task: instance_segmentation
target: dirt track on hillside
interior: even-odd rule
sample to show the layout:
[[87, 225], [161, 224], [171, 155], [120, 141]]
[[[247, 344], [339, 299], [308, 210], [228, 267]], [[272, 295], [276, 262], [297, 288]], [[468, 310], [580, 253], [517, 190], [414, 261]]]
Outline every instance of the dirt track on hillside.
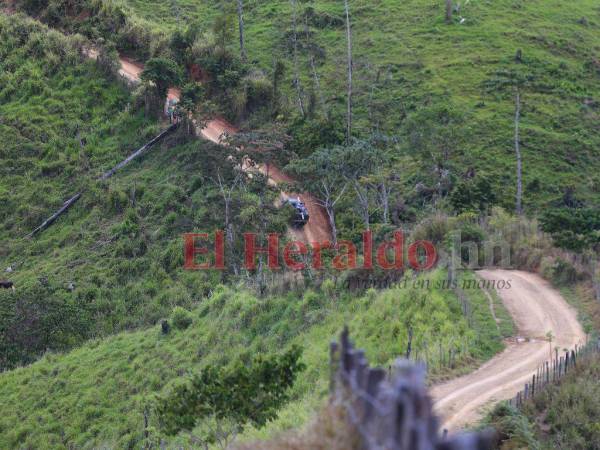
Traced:
[[[289, 229], [290, 235], [296, 239], [306, 243], [327, 241], [331, 240], [331, 229], [326, 212], [318, 203], [316, 199], [308, 193], [289, 193], [281, 191], [281, 200], [291, 197], [298, 197], [305, 203], [310, 218], [308, 223], [301, 229]], [[234, 134], [240, 131], [236, 127], [221, 118], [216, 118], [207, 122], [206, 126], [198, 131], [201, 136], [207, 140], [219, 144], [224, 134]], [[120, 57], [121, 68], [118, 72], [130, 82], [139, 82], [144, 66], [126, 57]], [[273, 165], [260, 165], [259, 170], [268, 176], [269, 181], [274, 185], [294, 182], [292, 178]], [[180, 90], [176, 88], [170, 88], [167, 98], [178, 100], [181, 94]]]
[[519, 339], [509, 343], [504, 351], [470, 374], [433, 387], [430, 393], [435, 401], [434, 408], [443, 419], [443, 427], [449, 430], [457, 430], [477, 421], [487, 410], [495, 402], [513, 397], [532, 377], [539, 365], [550, 358], [550, 348], [545, 334], [551, 330], [555, 338], [551, 347], [558, 347], [560, 351], [585, 342], [585, 334], [577, 319], [577, 314], [550, 284], [537, 275], [528, 272], [499, 270], [484, 270], [479, 272], [479, 276], [487, 280], [511, 280], [511, 288], [497, 291], [515, 323]]

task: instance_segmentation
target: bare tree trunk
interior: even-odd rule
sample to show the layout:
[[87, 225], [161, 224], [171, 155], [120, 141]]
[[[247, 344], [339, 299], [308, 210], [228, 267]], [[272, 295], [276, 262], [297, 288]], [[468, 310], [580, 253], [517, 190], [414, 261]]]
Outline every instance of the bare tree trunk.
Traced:
[[180, 9], [178, 5], [176, 0], [172, 0], [171, 3], [172, 10], [176, 18], [176, 21], [179, 26], [180, 20]]
[[406, 359], [410, 359], [412, 351], [413, 327], [412, 329], [412, 326], [409, 326], [408, 329], [408, 341], [406, 353]]
[[148, 425], [149, 427], [148, 414], [148, 410], [146, 407], [144, 410], [144, 417], [143, 415], [144, 421], [144, 448], [145, 450], [149, 450], [151, 446], [150, 447], [149, 436], [149, 430]]
[[379, 188], [379, 195], [383, 210], [383, 223], [385, 224], [389, 223], [389, 196], [390, 192], [385, 181], [381, 181]]
[[237, 0], [237, 7], [239, 27], [239, 31], [240, 51], [242, 60], [245, 62], [247, 58], [246, 56], [245, 45], [244, 29], [243, 10], [243, 0]]
[[[146, 153], [152, 146], [158, 142], [165, 136], [175, 130], [178, 126], [177, 124], [173, 124], [139, 149], [98, 178], [98, 180], [105, 180], [111, 177], [120, 169], [135, 159]], [[70, 207], [78, 201], [82, 195], [81, 191], [63, 203], [62, 207], [39, 226], [26, 236], [28, 238], [33, 236], [44, 230], [54, 223], [60, 216], [68, 211]]]
[[82, 194], [83, 193], [77, 193], [77, 194], [64, 202], [62, 207], [55, 213], [47, 219], [39, 226], [30, 233], [25, 237], [31, 237], [46, 229], [51, 225], [74, 204], [78, 201]]
[[598, 261], [595, 259], [592, 260], [591, 269], [591, 276], [592, 282], [594, 289], [595, 296], [598, 301], [600, 301], [600, 269], [598, 265]]
[[447, 23], [450, 24], [452, 21], [452, 0], [446, 0], [446, 11], [445, 18]]
[[242, 182], [242, 177], [241, 173], [236, 174], [231, 186], [226, 187], [224, 181], [219, 172], [217, 172], [217, 178], [216, 180], [224, 202], [225, 227], [227, 247], [230, 258], [233, 262], [232, 266], [236, 277], [239, 273], [237, 262], [233, 259], [235, 241], [233, 224], [231, 220], [231, 208], [233, 193], [238, 186]]
[[[328, 118], [328, 113], [325, 102], [322, 90], [320, 84], [320, 80], [316, 68], [314, 56], [311, 50], [309, 48], [309, 61], [313, 77], [316, 92], [324, 114]], [[309, 19], [305, 18], [305, 34], [308, 43], [309, 37], [309, 33], [308, 20]]]
[[293, 37], [293, 54], [294, 76], [294, 85], [296, 89], [299, 108], [303, 118], [305, 116], [305, 112], [303, 103], [301, 87], [299, 78], [299, 74], [297, 52], [297, 31], [296, 8], [296, 0], [290, 0], [292, 5], [292, 15]]
[[328, 216], [329, 222], [332, 232], [332, 240], [334, 245], [337, 244], [337, 230], [335, 220], [335, 207], [336, 203], [340, 200], [349, 184], [344, 184], [337, 197], [333, 198], [334, 195], [331, 186], [324, 182], [321, 182], [320, 190], [323, 200], [318, 200], [318, 202], [321, 206], [325, 208]]
[[347, 54], [348, 77], [347, 86], [347, 122], [346, 139], [347, 143], [350, 143], [352, 130], [352, 89], [353, 85], [352, 80], [353, 71], [352, 50], [352, 40], [350, 18], [348, 0], [344, 0], [346, 20]]
[[335, 212], [333, 204], [329, 201], [327, 201], [325, 207], [328, 217], [332, 233], [332, 240], [334, 245], [337, 244], [337, 230], [335, 220]]
[[515, 129], [514, 134], [516, 158], [517, 158], [517, 183], [516, 206], [516, 213], [520, 216], [522, 213], [522, 161], [520, 147], [520, 142], [519, 127], [520, 121], [521, 103], [519, 90], [518, 87], [516, 91], [515, 104]]
[[369, 205], [369, 199], [367, 190], [362, 188], [359, 183], [358, 180], [354, 180], [353, 183], [355, 192], [356, 192], [362, 218], [365, 225], [366, 230], [370, 230]]

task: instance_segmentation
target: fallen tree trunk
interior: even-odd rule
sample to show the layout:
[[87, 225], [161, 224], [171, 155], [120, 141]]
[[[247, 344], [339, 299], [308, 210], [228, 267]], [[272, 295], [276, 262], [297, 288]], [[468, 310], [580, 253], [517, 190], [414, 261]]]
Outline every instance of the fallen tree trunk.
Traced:
[[125, 166], [135, 159], [142, 155], [154, 145], [168, 134], [175, 130], [177, 128], [177, 124], [173, 124], [139, 149], [124, 160], [103, 174], [100, 178], [100, 180], [105, 180], [109, 178], [117, 172], [117, 171]]
[[[135, 159], [142, 155], [168, 134], [172, 132], [177, 128], [178, 124], [173, 124], [124, 160], [102, 175], [98, 180], [106, 180], [116, 173], [117, 171], [125, 166]], [[82, 195], [81, 191], [65, 202], [61, 208], [25, 237], [30, 238], [43, 231], [51, 225], [75, 203], [77, 202]]]
[[49, 227], [53, 223], [63, 214], [74, 204], [78, 201], [82, 194], [83, 193], [79, 193], [74, 196], [68, 200], [64, 202], [63, 206], [55, 213], [47, 219], [39, 226], [30, 233], [27, 237], [31, 237], [35, 235]]

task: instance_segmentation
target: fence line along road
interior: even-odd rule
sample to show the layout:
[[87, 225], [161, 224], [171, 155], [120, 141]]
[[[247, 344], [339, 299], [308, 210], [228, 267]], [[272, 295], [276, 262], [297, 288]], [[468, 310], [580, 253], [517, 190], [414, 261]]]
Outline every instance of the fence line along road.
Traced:
[[558, 348], [555, 348], [555, 356], [551, 360], [541, 364], [532, 376], [531, 382], [525, 384], [524, 389], [518, 392], [515, 397], [509, 400], [510, 405], [520, 409], [526, 401], [532, 399], [550, 384], [556, 384], [568, 373], [577, 366], [578, 362], [587, 359], [593, 355], [600, 353], [600, 339], [590, 342], [584, 346], [576, 346], [573, 350], [565, 352], [564, 356], [559, 356]]

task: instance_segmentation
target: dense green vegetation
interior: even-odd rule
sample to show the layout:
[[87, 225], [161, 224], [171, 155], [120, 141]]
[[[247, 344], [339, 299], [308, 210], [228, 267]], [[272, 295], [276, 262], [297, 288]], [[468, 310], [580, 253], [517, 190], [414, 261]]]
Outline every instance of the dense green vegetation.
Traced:
[[[358, 345], [366, 349], [370, 361], [386, 366], [406, 350], [409, 325], [414, 329], [412, 358], [426, 359], [434, 376], [446, 376], [449, 370], [467, 371], [473, 361], [490, 357], [502, 348], [501, 335], [491, 315], [487, 299], [480, 290], [469, 292], [472, 314], [470, 318], [463, 316], [460, 304], [450, 290], [440, 289], [421, 290], [397, 288], [378, 293], [372, 289], [362, 296], [341, 292], [329, 285], [324, 285], [321, 292], [310, 290], [300, 296], [293, 291], [283, 295], [259, 298], [238, 287], [215, 287], [191, 313], [192, 323], [187, 327], [171, 327], [169, 334], [163, 334], [160, 325], [141, 331], [123, 333], [101, 340], [94, 340], [66, 354], [46, 354], [38, 363], [0, 374], [0, 397], [5, 412], [0, 419], [0, 447], [87, 446], [139, 447], [144, 439], [144, 411], [148, 412], [152, 443], [165, 434], [154, 411], [156, 395], [166, 394], [184, 378], [207, 366], [220, 367], [234, 366], [240, 361], [249, 362], [258, 354], [273, 354], [296, 345], [303, 349], [302, 363], [306, 365], [291, 390], [291, 402], [279, 412], [279, 418], [267, 428], [266, 433], [304, 423], [321, 404], [328, 390], [328, 342], [346, 321], [349, 325]], [[189, 443], [190, 435], [183, 433], [169, 442]], [[427, 276], [433, 281], [445, 279], [442, 271]], [[201, 422], [196, 429], [199, 435], [203, 430]]]
[[260, 429], [276, 418], [279, 410], [290, 398], [289, 392], [299, 373], [307, 367], [299, 361], [302, 352], [297, 346], [282, 355], [266, 357], [261, 354], [256, 355], [250, 363], [239, 361], [230, 368], [206, 367], [189, 382], [178, 384], [171, 393], [159, 400], [158, 409], [159, 420], [164, 430], [170, 434], [175, 434], [183, 430], [191, 431], [200, 423], [205, 432], [200, 441], [207, 444], [218, 444], [222, 447], [227, 447], [248, 424]]
[[[0, 305], [0, 367], [4, 368], [31, 361], [48, 349], [66, 349], [88, 338], [151, 324], [169, 315], [174, 305], [190, 306], [204, 296], [223, 274], [205, 272], [192, 274], [184, 272], [181, 233], [201, 230], [210, 231], [223, 227], [222, 199], [215, 179], [217, 172], [226, 186], [238, 177], [222, 151], [200, 141], [181, 144], [186, 138], [177, 134], [139, 163], [135, 163], [106, 182], [95, 181], [98, 176], [159, 132], [161, 125], [149, 122], [137, 108], [138, 100], [100, 65], [87, 60], [81, 53], [83, 38], [76, 36], [68, 38], [33, 21], [13, 16], [0, 15], [0, 78], [0, 139], [0, 193], [0, 232], [2, 272], [9, 266], [13, 272], [3, 274], [15, 283], [16, 292], [2, 290]], [[277, 194], [256, 177], [236, 181], [231, 214], [238, 216], [232, 231], [255, 230], [257, 216], [275, 232], [284, 228], [272, 203]], [[23, 238], [77, 191], [85, 195], [55, 226], [33, 239]]]
[[[594, 0], [585, 0], [573, 5], [557, 1], [472, 1], [461, 6], [451, 25], [444, 22], [444, 2], [351, 1], [354, 62], [354, 137], [365, 139], [377, 132], [394, 137], [388, 148], [394, 156], [384, 167], [395, 175], [392, 190], [401, 201], [391, 207], [395, 224], [413, 219], [424, 204], [442, 199], [457, 189], [448, 208], [479, 210], [483, 205], [476, 200], [460, 201], [460, 197], [471, 195], [513, 211], [515, 205], [516, 179], [513, 133], [516, 88], [521, 94], [521, 141], [524, 169], [524, 203], [526, 212], [535, 213], [551, 208], [579, 208], [577, 214], [586, 214], [582, 208], [596, 208], [600, 185], [598, 159], [595, 154], [600, 142], [594, 126], [598, 119], [599, 75], [597, 59], [599, 16]], [[74, 5], [63, 0], [16, 3], [57, 27], [115, 41], [118, 48], [142, 58], [160, 55], [172, 57], [191, 68], [201, 67], [218, 90], [217, 109], [251, 127], [276, 119], [293, 138], [288, 147], [303, 156], [317, 148], [341, 143], [344, 134], [345, 94], [345, 36], [343, 3], [331, 0], [244, 2], [245, 43], [248, 63], [240, 62], [237, 35], [236, 1], [186, 1], [124, 0], [111, 2], [83, 1]], [[584, 244], [597, 244], [598, 221], [589, 223], [591, 237]], [[338, 217], [344, 226], [352, 228], [356, 221], [354, 213]], [[340, 210], [352, 209], [352, 194], [337, 205]], [[270, 113], [248, 114], [258, 106], [270, 108]], [[293, 31], [294, 3], [296, 10], [296, 46]], [[559, 236], [558, 242], [572, 248], [579, 243], [569, 245]], [[370, 214], [379, 215], [378, 206], [374, 205]], [[580, 203], [569, 202], [574, 195]], [[568, 227], [576, 236], [578, 229]]]
[[[513, 139], [514, 85], [520, 85], [523, 107], [522, 136], [526, 206], [534, 209], [560, 198], [571, 187], [590, 206], [598, 206], [593, 199], [599, 188], [597, 161], [593, 156], [599, 140], [593, 124], [597, 121], [598, 78], [597, 59], [599, 17], [595, 2], [589, 0], [567, 5], [562, 2], [537, 0], [533, 2], [494, 1], [472, 1], [462, 6], [452, 26], [443, 22], [443, 2], [356, 1], [351, 3], [355, 61], [355, 134], [368, 134], [375, 130], [395, 135], [400, 131], [407, 139], [401, 147], [414, 157], [430, 157], [424, 143], [416, 143], [410, 136], [449, 126], [438, 112], [445, 108], [452, 116], [452, 135], [456, 138], [447, 165], [453, 185], [457, 183], [471, 167], [476, 177], [489, 178], [497, 192], [497, 203], [512, 209], [515, 201]], [[340, 119], [344, 106], [345, 78], [340, 76], [340, 64], [344, 64], [345, 46], [342, 2], [327, 0], [301, 2], [297, 4], [300, 78], [304, 104], [315, 102], [315, 119], [303, 119], [290, 129], [298, 139], [305, 139], [303, 132], [310, 133], [312, 121], [327, 113], [331, 120]], [[292, 5], [288, 0], [264, 2], [245, 1], [246, 46], [249, 59], [258, 68], [270, 73], [274, 60], [288, 61], [286, 75], [290, 120], [298, 114], [292, 86]], [[168, 3], [149, 0], [124, 0], [121, 4], [128, 17], [156, 31], [172, 35], [181, 23], [198, 24], [207, 31], [223, 13], [228, 17], [234, 14], [234, 2], [223, 2], [223, 9], [216, 8], [213, 1], [179, 1]], [[433, 185], [430, 161], [423, 161], [421, 174], [402, 174], [407, 177], [418, 176], [427, 185]], [[315, 60], [320, 81], [320, 92], [313, 79], [309, 62], [311, 57]], [[230, 35], [235, 35], [235, 19], [230, 19]], [[522, 51], [521, 63], [514, 61], [518, 48]]]

